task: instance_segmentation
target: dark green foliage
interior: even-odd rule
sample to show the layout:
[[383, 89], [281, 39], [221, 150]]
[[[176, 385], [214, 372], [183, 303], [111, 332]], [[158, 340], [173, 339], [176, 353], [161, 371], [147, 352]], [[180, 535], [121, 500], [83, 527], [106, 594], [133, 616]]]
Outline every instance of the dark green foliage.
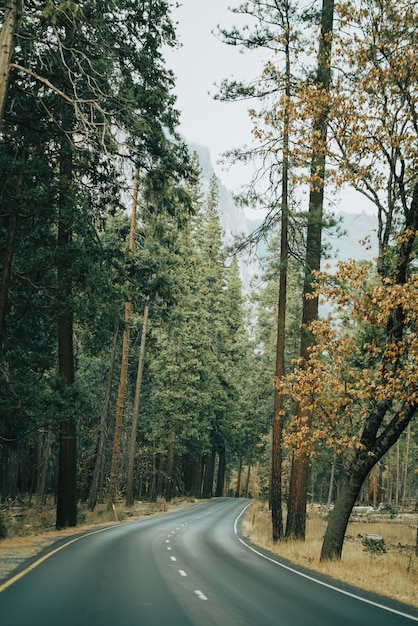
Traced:
[[373, 556], [376, 556], [384, 554], [387, 552], [386, 546], [383, 538], [379, 536], [373, 537], [375, 536], [366, 536], [362, 538], [361, 542], [365, 551], [369, 553]]
[[[168, 3], [144, 0], [138, 3], [124, 2], [116, 7], [103, 2], [84, 2], [80, 5], [48, 3], [46, 7], [27, 6], [22, 18], [14, 60], [24, 70], [12, 70], [0, 145], [0, 265], [7, 266], [3, 250], [9, 250], [10, 274], [0, 290], [5, 302], [0, 349], [0, 411], [1, 495], [36, 488], [42, 432], [53, 432], [51, 454], [55, 454], [58, 431], [71, 423], [80, 441], [79, 464], [83, 478], [80, 495], [88, 490], [89, 463], [84, 459], [95, 449], [90, 434], [95, 432], [106, 382], [106, 355], [117, 317], [126, 298], [128, 278], [134, 299], [139, 302], [149, 295], [166, 302], [170, 299], [170, 230], [164, 222], [168, 214], [173, 224], [184, 222], [192, 207], [184, 181], [194, 176], [185, 147], [176, 134], [178, 115], [174, 108], [173, 77], [164, 66], [160, 47], [175, 44]], [[158, 198], [158, 219], [155, 223], [154, 249], [146, 233], [147, 245], [139, 245], [137, 258], [127, 260], [124, 218], [130, 184], [129, 173], [138, 162], [141, 169], [142, 199]], [[58, 355], [62, 356], [57, 338], [58, 322], [64, 317], [71, 321], [72, 354], [75, 376], [56, 376]], [[56, 455], [51, 464], [46, 457], [47, 485], [56, 490]], [[29, 462], [23, 464], [19, 481], [10, 458], [20, 459], [24, 453]], [[114, 20], [115, 11], [124, 18]]]
[[6, 538], [7, 536], [7, 528], [3, 517], [0, 514], [0, 540]]

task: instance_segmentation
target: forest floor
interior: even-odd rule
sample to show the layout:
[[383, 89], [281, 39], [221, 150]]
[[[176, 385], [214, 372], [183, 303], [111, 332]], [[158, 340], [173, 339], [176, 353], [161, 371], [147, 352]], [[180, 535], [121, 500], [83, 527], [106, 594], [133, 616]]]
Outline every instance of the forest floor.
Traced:
[[[242, 533], [253, 545], [261, 547], [294, 563], [322, 573], [362, 589], [392, 598], [418, 608], [418, 558], [416, 554], [417, 512], [407, 512], [394, 516], [366, 510], [350, 521], [344, 544], [342, 561], [321, 563], [319, 559], [322, 540], [325, 531], [327, 513], [320, 507], [311, 506], [308, 513], [306, 542], [287, 541], [274, 544], [271, 538], [271, 523], [270, 512], [265, 504], [253, 501], [242, 521]], [[177, 510], [198, 504], [203, 501], [190, 498], [180, 498], [167, 505], [163, 499], [153, 503], [137, 502], [129, 509], [122, 502], [109, 512], [104, 505], [98, 505], [93, 513], [80, 507], [77, 527], [59, 531], [54, 530], [55, 510], [53, 503], [43, 506], [16, 501], [0, 509], [0, 541], [0, 582], [55, 543], [96, 529]], [[380, 535], [383, 539], [386, 552], [379, 554], [368, 551], [361, 542], [369, 535]]]
[[[322, 541], [326, 528], [328, 511], [324, 508], [313, 505], [309, 507], [305, 541], [285, 540], [273, 543], [271, 536], [271, 513], [265, 504], [254, 501], [247, 510], [242, 523], [242, 534], [255, 546], [261, 547], [288, 560], [292, 563], [303, 566], [364, 590], [379, 594], [418, 608], [418, 558], [416, 551], [418, 512], [410, 510], [396, 515], [375, 511], [370, 507], [356, 507], [350, 519], [345, 538], [341, 561], [319, 562]], [[385, 552], [372, 551], [365, 546], [373, 545], [366, 541], [371, 536], [382, 537]]]

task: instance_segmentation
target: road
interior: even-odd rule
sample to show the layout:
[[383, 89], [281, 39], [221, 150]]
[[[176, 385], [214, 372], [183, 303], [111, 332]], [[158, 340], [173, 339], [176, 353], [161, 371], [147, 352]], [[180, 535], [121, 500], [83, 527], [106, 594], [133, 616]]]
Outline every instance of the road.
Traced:
[[0, 587], [0, 626], [207, 626], [371, 626], [411, 626], [418, 621], [418, 611], [371, 595], [360, 599], [346, 586], [341, 592], [325, 581], [315, 582], [311, 574], [303, 575], [279, 563], [276, 559], [246, 545], [239, 535], [239, 518], [249, 501], [224, 498], [212, 500], [192, 508], [96, 531], [57, 548], [11, 584]]

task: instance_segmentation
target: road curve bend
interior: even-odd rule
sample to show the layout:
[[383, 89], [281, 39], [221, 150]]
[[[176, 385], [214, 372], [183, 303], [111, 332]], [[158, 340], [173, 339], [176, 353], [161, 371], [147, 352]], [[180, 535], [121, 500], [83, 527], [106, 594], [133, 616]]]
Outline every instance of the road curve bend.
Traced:
[[239, 533], [240, 518], [248, 505], [247, 500], [221, 498], [166, 515], [123, 524], [84, 535], [54, 550], [0, 587], [0, 626], [293, 626], [411, 626], [418, 621], [418, 611], [410, 607], [325, 580], [306, 570], [296, 570], [272, 555], [246, 543]]

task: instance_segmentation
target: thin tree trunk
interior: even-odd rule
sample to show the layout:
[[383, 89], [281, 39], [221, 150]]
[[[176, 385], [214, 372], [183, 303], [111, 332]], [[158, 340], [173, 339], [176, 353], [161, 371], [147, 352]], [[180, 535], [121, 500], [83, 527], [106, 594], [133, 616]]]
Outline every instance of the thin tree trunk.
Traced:
[[[115, 502], [118, 483], [118, 475], [123, 419], [124, 404], [127, 379], [129, 354], [130, 331], [131, 317], [131, 302], [129, 299], [125, 304], [125, 325], [123, 337], [122, 355], [120, 377], [117, 402], [114, 437], [111, 466], [109, 489], [107, 506], [108, 510], [112, 509]], [[129, 248], [130, 255], [132, 255], [134, 250], [135, 240], [136, 222], [139, 182], [139, 171], [137, 167], [135, 172], [130, 231]]]
[[173, 495], [174, 477], [175, 446], [176, 434], [173, 430], [170, 434], [170, 439], [167, 456], [166, 484], [165, 489], [165, 497], [167, 502], [171, 501]]
[[48, 466], [49, 462], [52, 438], [52, 433], [51, 429], [47, 427], [48, 428], [42, 430], [39, 434], [38, 441], [38, 476], [36, 488], [37, 500], [37, 504], [46, 504], [47, 500], [47, 486]]
[[235, 497], [238, 498], [240, 497], [241, 486], [242, 466], [243, 462], [242, 455], [240, 455], [238, 468], [237, 475], [237, 482], [236, 486]]
[[205, 461], [205, 469], [203, 489], [203, 498], [210, 498], [213, 494], [213, 487], [215, 468], [215, 459], [216, 455], [214, 439], [215, 435], [212, 431], [212, 437], [211, 452], [206, 455]]
[[[327, 105], [325, 104], [314, 122], [313, 131], [314, 140], [311, 167], [311, 186], [309, 202], [309, 212], [306, 245], [305, 275], [303, 297], [301, 351], [300, 355], [303, 363], [307, 363], [311, 338], [306, 329], [318, 316], [318, 297], [313, 297], [313, 272], [320, 269], [324, 189], [327, 124]], [[291, 477], [289, 489], [288, 511], [285, 536], [305, 540], [306, 526], [306, 509], [308, 489], [309, 467], [309, 458], [306, 452], [293, 454]], [[331, 74], [331, 53], [334, 6], [334, 0], [323, 0], [321, 22], [321, 32], [318, 53], [318, 65], [316, 82], [319, 87], [326, 91], [330, 90]], [[312, 414], [298, 406], [297, 411], [297, 420], [310, 427], [312, 423]]]
[[329, 486], [327, 502], [327, 507], [329, 508], [331, 504], [332, 500], [333, 488], [334, 483], [335, 467], [336, 454], [334, 449], [332, 464], [331, 462], [331, 469]]
[[134, 403], [132, 418], [127, 475], [126, 500], [126, 506], [132, 506], [134, 502], [133, 488], [134, 486], [134, 466], [136, 446], [136, 441], [138, 420], [140, 404], [140, 400], [144, 362], [146, 339], [149, 309], [149, 302], [147, 298], [144, 308], [141, 342], [139, 355], [137, 375]]
[[400, 480], [400, 441], [398, 440], [396, 444], [396, 474], [395, 495], [395, 506], [398, 507], [399, 505]]
[[[61, 529], [77, 525], [77, 503], [76, 484], [77, 462], [77, 436], [75, 415], [70, 415], [61, 422], [59, 440], [59, 459], [58, 482], [56, 524], [57, 529]], [[73, 328], [73, 317], [71, 312], [66, 312], [59, 317], [59, 373], [63, 380], [65, 385], [71, 386], [74, 382]]]
[[23, 184], [23, 170], [18, 175], [14, 198], [10, 201], [11, 210], [9, 218], [8, 228], [6, 242], [3, 259], [3, 265], [0, 289], [0, 352], [3, 344], [8, 298], [11, 276], [14, 251], [14, 246], [17, 228], [20, 203], [20, 195]]
[[409, 458], [410, 444], [411, 426], [409, 423], [407, 430], [407, 437], [404, 464], [403, 490], [402, 495], [402, 510], [406, 510], [405, 509], [407, 498], [407, 486], [408, 468]]
[[249, 488], [251, 472], [251, 465], [248, 465], [244, 492], [244, 497], [247, 498], [249, 497]]
[[112, 341], [109, 366], [105, 396], [101, 410], [99, 430], [99, 438], [91, 486], [88, 501], [88, 506], [89, 510], [93, 511], [96, 505], [100, 491], [100, 487], [103, 483], [104, 459], [107, 434], [107, 425], [112, 388], [113, 376], [115, 361], [116, 351], [119, 333], [119, 324], [116, 320], [115, 328]]
[[[278, 311], [275, 376], [277, 383], [280, 383], [285, 373], [285, 337], [286, 315], [287, 280], [288, 246], [288, 222], [289, 204], [288, 199], [290, 116], [289, 110], [291, 93], [290, 34], [290, 24], [287, 23], [285, 55], [285, 81], [286, 109], [284, 113], [283, 132], [283, 152], [281, 202], [281, 230]], [[272, 517], [272, 537], [274, 542], [282, 538], [284, 534], [282, 504], [282, 463], [283, 397], [276, 384], [274, 395], [274, 412], [272, 428], [272, 451], [270, 489], [269, 497]]]
[[22, 10], [22, 2], [19, 0], [6, 0], [6, 5], [4, 9], [4, 18], [0, 33], [0, 129], [2, 124], [7, 97], [10, 69], [10, 64], [13, 57], [15, 46], [15, 37]]
[[226, 468], [226, 456], [225, 443], [220, 435], [220, 441], [218, 447], [219, 460], [218, 467], [217, 479], [216, 484], [216, 491], [215, 493], [216, 497], [222, 497], [224, 494], [225, 474]]
[[[58, 321], [58, 372], [64, 386], [63, 404], [68, 404], [69, 399], [65, 397], [65, 393], [73, 386], [75, 379], [74, 351], [73, 342], [72, 280], [70, 275], [71, 263], [68, 259], [69, 251], [72, 242], [73, 204], [72, 184], [73, 180], [73, 162], [72, 147], [67, 137], [63, 135], [60, 156], [60, 192], [59, 203], [58, 248], [59, 255], [58, 266], [58, 283], [60, 298], [60, 311]], [[69, 414], [60, 422], [59, 447], [59, 457], [56, 526], [60, 529], [77, 525], [77, 498], [76, 487], [77, 465], [77, 440], [76, 417], [69, 406]], [[62, 108], [62, 115], [63, 127], [71, 129], [73, 113], [64, 102]], [[73, 33], [69, 33], [67, 37], [67, 44], [71, 44]]]

